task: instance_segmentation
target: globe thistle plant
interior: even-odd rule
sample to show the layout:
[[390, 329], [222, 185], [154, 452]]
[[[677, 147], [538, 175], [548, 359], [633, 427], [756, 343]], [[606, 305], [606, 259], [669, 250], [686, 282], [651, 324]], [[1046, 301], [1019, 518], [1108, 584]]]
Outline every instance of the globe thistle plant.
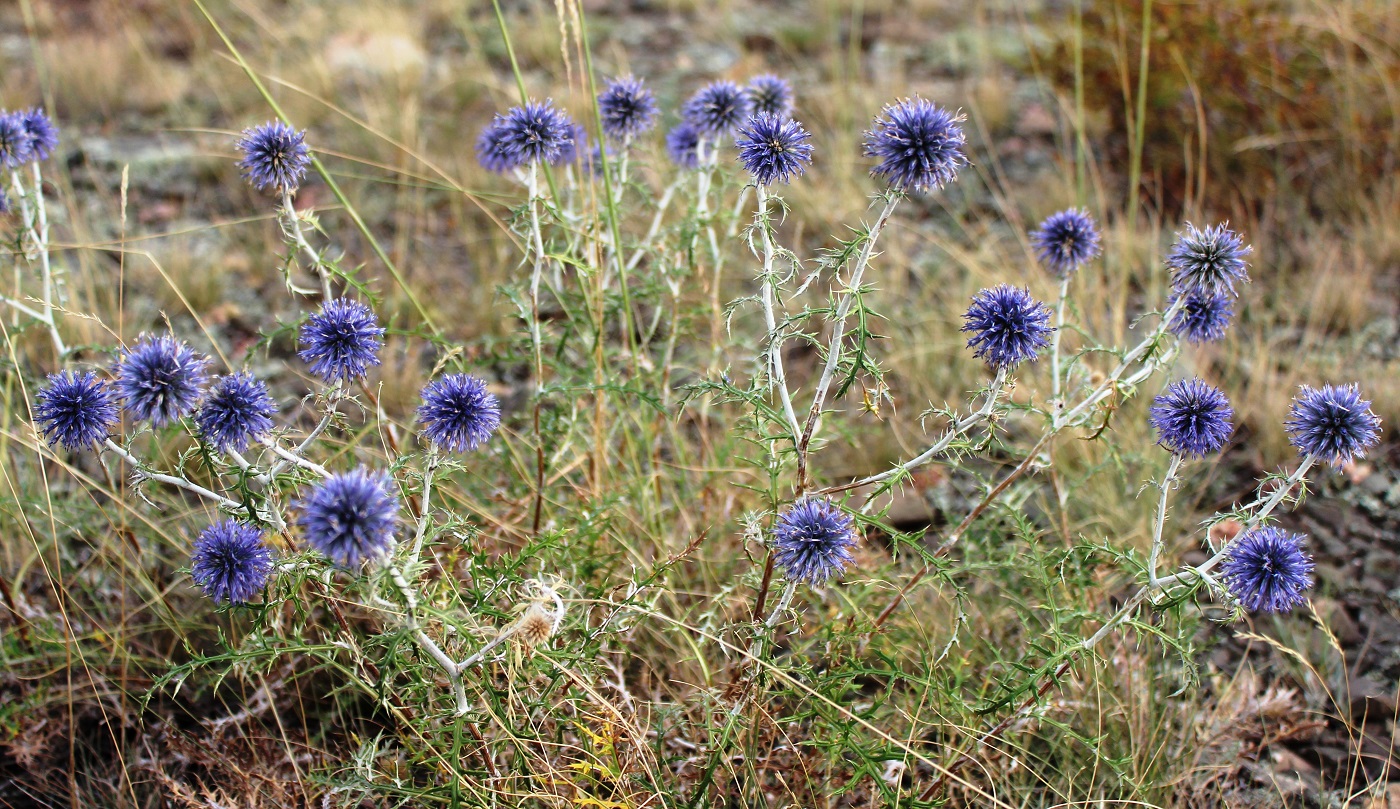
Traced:
[[1185, 293], [1183, 300], [1181, 293], [1174, 294], [1169, 302], [1169, 309], [1181, 299], [1181, 306], [1168, 323], [1168, 331], [1192, 343], [1216, 342], [1223, 339], [1234, 316], [1231, 299], [1228, 295], [1195, 291]]
[[229, 519], [208, 526], [195, 541], [191, 562], [191, 573], [194, 581], [206, 595], [217, 603], [246, 604], [266, 587], [273, 568], [273, 553], [263, 542], [261, 532], [256, 528]]
[[789, 83], [776, 75], [764, 74], [752, 78], [745, 90], [751, 105], [753, 115], [766, 114], [781, 116], [791, 115], [794, 104], [794, 93]]
[[733, 82], [720, 80], [705, 86], [684, 103], [681, 112], [685, 121], [693, 125], [701, 135], [714, 136], [735, 132], [751, 115], [750, 99], [743, 89]]
[[964, 152], [966, 138], [960, 124], [965, 118], [921, 98], [914, 98], [887, 105], [864, 136], [864, 154], [879, 160], [871, 174], [883, 178], [893, 187], [914, 191], [939, 189], [954, 179], [960, 168], [968, 162]]
[[293, 191], [297, 190], [311, 163], [310, 151], [305, 142], [305, 131], [298, 132], [282, 121], [273, 121], [243, 131], [236, 148], [244, 155], [238, 164], [248, 182], [258, 190]]
[[854, 562], [852, 551], [858, 539], [852, 517], [832, 502], [823, 498], [809, 497], [797, 501], [779, 516], [774, 526], [772, 543], [775, 563], [787, 579], [821, 585]]
[[1241, 236], [1223, 224], [1210, 226], [1202, 230], [1187, 222], [1185, 233], [1178, 234], [1178, 239], [1165, 261], [1171, 273], [1173, 286], [1178, 293], [1199, 292], [1209, 294], [1236, 294], [1235, 284], [1249, 282], [1246, 258], [1253, 248], [1244, 244]]
[[70, 450], [84, 449], [103, 442], [119, 420], [119, 404], [117, 394], [107, 382], [91, 372], [65, 370], [48, 376], [46, 385], [37, 394], [33, 411], [36, 424], [50, 446], [61, 445]]
[[1155, 398], [1148, 416], [1158, 435], [1158, 444], [1177, 455], [1185, 457], [1200, 457], [1217, 452], [1223, 447], [1233, 433], [1233, 411], [1226, 396], [1219, 390], [1198, 378], [1174, 382], [1160, 395]]
[[512, 162], [512, 167], [521, 167], [539, 163], [554, 163], [559, 159], [560, 153], [572, 147], [574, 138], [574, 123], [566, 113], [554, 106], [551, 99], [540, 102], [530, 100], [522, 106], [513, 107], [504, 114], [497, 117], [493, 125], [499, 129], [493, 135], [498, 141], [498, 150]]
[[658, 106], [654, 95], [644, 84], [643, 80], [630, 76], [625, 76], [609, 81], [597, 100], [602, 129], [605, 136], [619, 141], [639, 136], [654, 127], [658, 114]]
[[327, 382], [348, 381], [363, 377], [369, 367], [380, 365], [378, 353], [383, 344], [382, 336], [384, 332], [371, 308], [354, 299], [339, 298], [324, 302], [321, 310], [309, 318], [300, 330], [299, 342], [302, 347], [298, 356], [310, 365], [311, 373]]
[[29, 138], [32, 158], [37, 161], [47, 160], [57, 148], [59, 143], [58, 130], [42, 108], [37, 107], [17, 113]]
[[212, 385], [194, 417], [200, 433], [217, 451], [243, 452], [251, 441], [266, 436], [274, 426], [272, 416], [277, 410], [277, 405], [270, 395], [266, 384], [245, 371], [218, 378]]
[[762, 113], [751, 118], [741, 127], [736, 143], [739, 151], [738, 159], [759, 185], [769, 185], [776, 181], [787, 183], [792, 175], [802, 175], [811, 162], [813, 148], [810, 143], [811, 136], [796, 120], [770, 113]]
[[0, 169], [16, 169], [31, 160], [33, 143], [26, 128], [21, 114], [10, 112], [0, 112]]
[[454, 452], [462, 452], [474, 450], [489, 438], [499, 426], [501, 421], [499, 399], [487, 389], [485, 381], [465, 374], [451, 374], [432, 381], [422, 391], [423, 404], [417, 410], [427, 438], [434, 446]]
[[1371, 409], [1371, 401], [1361, 399], [1357, 384], [1325, 385], [1320, 388], [1304, 386], [1293, 402], [1286, 425], [1292, 445], [1298, 448], [1300, 453], [1339, 466], [1365, 455], [1365, 451], [1379, 440], [1380, 419]]
[[390, 491], [391, 481], [386, 474], [361, 467], [347, 473], [332, 475], [316, 486], [295, 504], [300, 512], [298, 523], [309, 545], [341, 567], [354, 568], [367, 559], [378, 559], [386, 556], [392, 546], [399, 509], [398, 498]]
[[1253, 529], [1235, 540], [1228, 550], [1222, 568], [1222, 576], [1229, 591], [1246, 610], [1253, 612], [1287, 612], [1307, 601], [1306, 593], [1313, 585], [1314, 561], [1303, 549], [1304, 536], [1288, 532], [1272, 526]]
[[666, 140], [666, 150], [669, 157], [678, 167], [689, 170], [693, 170], [699, 168], [699, 152], [700, 132], [697, 127], [690, 123], [683, 121], [667, 133]]
[[521, 162], [516, 156], [507, 152], [504, 137], [504, 130], [499, 119], [488, 124], [479, 135], [475, 145], [476, 155], [479, 163], [488, 170], [495, 173], [502, 174], [520, 166]]
[[1071, 208], [1051, 215], [1030, 234], [1031, 243], [1042, 266], [1054, 275], [1062, 279], [1071, 275], [1087, 263], [1101, 254], [1101, 238], [1097, 224], [1085, 211]]
[[1039, 350], [1047, 346], [1054, 328], [1050, 324], [1051, 312], [1045, 305], [1035, 300], [1027, 290], [1004, 284], [978, 292], [964, 317], [965, 324], [960, 330], [973, 334], [966, 345], [974, 350], [975, 357], [984, 359], [992, 368], [1009, 370], [1027, 360], [1035, 361]]
[[124, 400], [126, 409], [137, 419], [149, 421], [158, 428], [182, 418], [194, 409], [207, 378], [208, 359], [171, 335], [145, 336], [124, 355], [117, 369], [117, 387]]

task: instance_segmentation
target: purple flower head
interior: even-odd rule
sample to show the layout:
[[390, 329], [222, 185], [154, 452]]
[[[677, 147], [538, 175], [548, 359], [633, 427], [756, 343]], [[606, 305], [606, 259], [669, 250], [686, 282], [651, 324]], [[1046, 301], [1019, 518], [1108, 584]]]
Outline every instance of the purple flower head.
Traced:
[[32, 156], [33, 160], [42, 161], [47, 160], [57, 148], [59, 143], [58, 130], [42, 108], [37, 107], [17, 113], [30, 140]]
[[1101, 254], [1101, 238], [1097, 224], [1086, 211], [1071, 208], [1051, 215], [1030, 235], [1032, 245], [1035, 249], [1040, 262], [1049, 272], [1060, 278], [1066, 278], [1088, 262]]
[[148, 420], [157, 428], [178, 420], [193, 410], [207, 379], [208, 359], [167, 333], [159, 336], [145, 336], [124, 355], [117, 369], [117, 387], [125, 402], [125, 408], [140, 420]]
[[480, 134], [476, 142], [475, 148], [478, 161], [484, 168], [495, 173], [503, 174], [521, 165], [519, 159], [507, 152], [503, 137], [505, 131], [498, 118], [487, 125]]
[[278, 409], [276, 403], [269, 394], [266, 384], [245, 371], [218, 378], [212, 385], [194, 418], [201, 435], [220, 452], [234, 451], [243, 452], [251, 441], [267, 435], [273, 428], [272, 416]]
[[655, 124], [658, 113], [658, 107], [655, 97], [641, 80], [628, 75], [609, 81], [597, 100], [604, 136], [618, 140], [636, 137], [651, 129]]
[[1252, 530], [1235, 540], [1228, 550], [1222, 569], [1222, 575], [1229, 590], [1246, 610], [1253, 612], [1286, 612], [1306, 602], [1306, 591], [1312, 587], [1314, 563], [1302, 546], [1305, 536], [1288, 532], [1276, 527], [1269, 526]]
[[265, 588], [273, 568], [273, 552], [263, 543], [261, 532], [255, 528], [230, 519], [208, 526], [195, 541], [191, 567], [192, 578], [205, 594], [217, 603], [246, 604]]
[[1325, 385], [1320, 388], [1303, 386], [1294, 401], [1285, 425], [1293, 445], [1305, 456], [1315, 456], [1320, 460], [1339, 466], [1364, 455], [1366, 450], [1379, 440], [1380, 419], [1371, 409], [1371, 402], [1360, 398], [1358, 386], [1354, 383], [1345, 385]]
[[1248, 283], [1246, 256], [1252, 252], [1252, 247], [1244, 244], [1240, 235], [1223, 224], [1211, 226], [1201, 230], [1187, 222], [1185, 232], [1178, 235], [1178, 239], [1166, 259], [1166, 264], [1172, 275], [1172, 286], [1179, 292], [1200, 292], [1212, 294], [1236, 294], [1235, 283]]
[[10, 203], [7, 194], [3, 188], [0, 188], [0, 216], [10, 212]]
[[550, 161], [550, 165], [566, 165], [588, 160], [589, 150], [589, 141], [587, 133], [583, 126], [576, 123], [570, 123], [570, 139], [559, 151], [557, 155]]
[[703, 87], [684, 103], [681, 110], [683, 119], [694, 126], [702, 135], [715, 136], [734, 132], [751, 114], [749, 96], [734, 82], [720, 80]]
[[497, 397], [488, 390], [485, 381], [465, 374], [451, 374], [432, 381], [422, 391], [423, 404], [418, 408], [418, 415], [424, 426], [424, 433], [433, 445], [454, 452], [472, 451], [488, 439], [500, 424], [500, 406]]
[[0, 169], [16, 169], [33, 159], [32, 150], [33, 144], [25, 126], [22, 113], [0, 111]]
[[384, 328], [380, 327], [372, 308], [352, 299], [338, 298], [325, 302], [319, 312], [311, 316], [301, 328], [299, 342], [302, 347], [298, 356], [311, 366], [311, 372], [326, 382], [347, 381], [363, 377], [369, 367], [381, 364], [377, 353], [383, 344]]
[[972, 303], [964, 317], [965, 324], [960, 331], [973, 333], [966, 346], [976, 349], [975, 356], [985, 359], [994, 369], [1011, 369], [1023, 362], [1036, 359], [1038, 351], [1048, 345], [1054, 328], [1050, 326], [1051, 311], [1032, 297], [1027, 290], [1004, 284], [996, 287], [982, 290], [974, 296]]
[[699, 167], [699, 149], [700, 132], [693, 124], [683, 121], [667, 133], [666, 140], [666, 148], [669, 158], [678, 166], [684, 169], [693, 170]]
[[966, 139], [960, 124], [965, 118], [921, 98], [912, 98], [886, 106], [864, 136], [864, 155], [880, 159], [871, 175], [884, 177], [891, 186], [916, 191], [940, 189], [955, 178], [960, 168], [968, 162], [963, 151]]
[[1176, 382], [1168, 386], [1165, 392], [1155, 398], [1149, 412], [1149, 420], [1158, 432], [1158, 444], [1175, 454], [1187, 457], [1201, 457], [1219, 451], [1233, 434], [1232, 409], [1227, 398], [1221, 391], [1196, 378]]
[[756, 115], [765, 113], [781, 116], [791, 115], [794, 104], [794, 94], [790, 85], [780, 77], [769, 74], [753, 77], [745, 90], [752, 107], [752, 113]]
[[787, 183], [792, 175], [803, 175], [812, 158], [811, 136], [796, 120], [770, 113], [761, 113], [747, 121], [740, 129], [736, 143], [739, 152], [738, 159], [753, 176], [759, 185], [769, 185], [776, 181]]
[[498, 115], [493, 125], [500, 130], [494, 135], [498, 140], [500, 152], [512, 162], [514, 167], [540, 163], [555, 163], [561, 153], [573, 146], [574, 124], [567, 113], [553, 106], [553, 101], [548, 99], [542, 102], [530, 101], [523, 106], [512, 107], [503, 115]]
[[387, 474], [360, 467], [348, 473], [332, 475], [313, 488], [310, 493], [295, 503], [300, 512], [297, 522], [310, 545], [341, 567], [356, 568], [363, 560], [383, 558], [392, 546], [399, 508], [398, 498], [390, 491], [391, 481]]
[[858, 539], [852, 518], [835, 504], [823, 498], [808, 497], [798, 501], [778, 517], [773, 530], [773, 550], [775, 562], [786, 578], [820, 586], [854, 562], [852, 551]]
[[67, 370], [47, 376], [47, 385], [36, 395], [33, 414], [37, 425], [51, 447], [60, 444], [70, 450], [79, 450], [103, 442], [119, 418], [118, 397], [110, 385], [91, 372]]
[[[1186, 294], [1181, 308], [1172, 318], [1168, 325], [1170, 332], [1193, 343], [1216, 342], [1223, 338], [1234, 316], [1231, 299], [1228, 295], [1193, 291]], [[1169, 302], [1169, 307], [1177, 302], [1182, 293], [1174, 293]]]
[[311, 164], [310, 152], [305, 142], [305, 131], [298, 132], [280, 120], [243, 130], [236, 146], [244, 155], [238, 164], [248, 182], [258, 190], [296, 191]]

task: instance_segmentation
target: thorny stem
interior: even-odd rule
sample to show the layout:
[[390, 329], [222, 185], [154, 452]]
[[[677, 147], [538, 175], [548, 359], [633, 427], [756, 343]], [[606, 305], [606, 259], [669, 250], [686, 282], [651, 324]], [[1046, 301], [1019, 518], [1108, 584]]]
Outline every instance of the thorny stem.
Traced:
[[823, 372], [816, 386], [813, 401], [797, 446], [798, 466], [798, 488], [804, 492], [808, 484], [807, 453], [828, 392], [841, 362], [845, 324], [860, 290], [864, 273], [873, 255], [876, 242], [889, 221], [897, 204], [904, 196], [902, 190], [891, 188], [887, 193], [885, 205], [867, 234], [860, 254], [851, 272], [845, 294], [838, 305], [832, 324], [832, 335]]
[[[327, 429], [337, 412], [340, 402], [345, 397], [345, 392], [340, 381], [336, 381], [327, 393], [329, 400], [328, 408], [316, 426], [298, 445], [294, 451], [296, 455], [303, 456], [312, 443]], [[269, 479], [273, 478], [288, 466], [288, 462], [284, 460], [275, 461], [265, 476]]]
[[11, 170], [11, 179], [30, 246], [37, 253], [41, 278], [42, 299], [42, 315], [12, 299], [6, 298], [6, 302], [16, 309], [34, 317], [46, 326], [56, 351], [61, 359], [66, 353], [66, 346], [56, 325], [53, 295], [53, 279], [49, 252], [48, 233], [48, 223], [42, 185], [42, 176], [36, 162], [33, 166], [34, 178], [33, 208], [17, 170]]
[[1067, 273], [1060, 283], [1058, 301], [1056, 309], [1056, 327], [1052, 336], [1051, 370], [1052, 376], [1052, 399], [1058, 401], [1061, 391], [1061, 376], [1060, 355], [1061, 337], [1064, 326], [1070, 277]]
[[405, 625], [415, 640], [446, 674], [451, 684], [456, 704], [456, 715], [460, 716], [470, 709], [461, 675], [462, 667], [453, 662], [437, 643], [423, 631], [417, 618], [418, 603], [416, 594], [398, 567], [390, 564], [387, 568], [390, 578], [404, 599], [406, 608]]
[[[157, 472], [150, 469], [134, 455], [109, 438], [104, 441], [105, 448], [124, 460], [134, 469], [134, 478], [139, 482], [149, 480], [183, 489], [213, 502], [228, 512], [244, 512], [246, 507], [242, 504], [182, 477]], [[268, 521], [278, 531], [286, 530], [285, 522], [277, 514], [259, 512], [257, 516]]]
[[794, 443], [798, 442], [801, 434], [790, 392], [787, 385], [782, 358], [784, 335], [778, 326], [775, 313], [777, 280], [774, 274], [774, 263], [776, 251], [768, 213], [768, 196], [765, 187], [760, 184], [757, 188], [758, 211], [755, 216], [755, 223], [761, 233], [763, 246], [763, 266], [761, 280], [761, 298], [768, 335], [767, 362], [769, 387], [777, 389]]
[[538, 207], [539, 197], [538, 164], [533, 162], [529, 168], [527, 181], [528, 189], [528, 215], [532, 250], [534, 254], [529, 292], [530, 296], [529, 329], [532, 349], [535, 390], [532, 412], [533, 435], [536, 443], [536, 471], [532, 527], [532, 532], [538, 534], [542, 519], [546, 461], [543, 437], [541, 433], [541, 412], [544, 389], [544, 373], [539, 293], [545, 261], [543, 239]]
[[1153, 534], [1149, 554], [1148, 571], [1149, 583], [1155, 587], [1159, 582], [1157, 574], [1159, 558], [1163, 550], [1163, 531], [1166, 518], [1169, 495], [1183, 461], [1183, 455], [1174, 452], [1160, 486], [1160, 496], [1153, 524]]
[[770, 629], [774, 627], [791, 602], [795, 594], [798, 584], [797, 580], [793, 579], [788, 581], [778, 601], [775, 605], [773, 610], [765, 622], [765, 627]]
[[420, 512], [417, 522], [414, 539], [407, 566], [411, 568], [418, 562], [430, 519], [430, 500], [434, 476], [439, 463], [439, 457], [435, 449], [430, 449], [425, 469], [423, 475], [423, 485]]
[[287, 462], [310, 471], [322, 477], [330, 477], [331, 473], [322, 466], [304, 457], [297, 452], [290, 451], [280, 445], [276, 439], [271, 437], [265, 437], [259, 441], [278, 456]]
[[287, 233], [292, 237], [297, 247], [304, 252], [321, 281], [322, 293], [326, 301], [330, 301], [333, 297], [331, 277], [325, 262], [320, 255], [310, 244], [303, 232], [298, 214], [292, 202], [290, 189], [282, 188], [282, 220]]

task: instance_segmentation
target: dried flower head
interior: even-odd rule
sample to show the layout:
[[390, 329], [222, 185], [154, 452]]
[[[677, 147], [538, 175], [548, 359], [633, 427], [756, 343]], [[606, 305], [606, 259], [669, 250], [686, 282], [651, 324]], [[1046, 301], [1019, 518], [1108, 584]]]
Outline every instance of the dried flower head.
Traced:
[[0, 169], [15, 169], [32, 160], [32, 141], [26, 129], [22, 114], [4, 111], [0, 111]]
[[1288, 532], [1276, 527], [1268, 526], [1252, 530], [1240, 537], [1229, 547], [1222, 569], [1222, 575], [1229, 590], [1247, 610], [1254, 612], [1286, 612], [1306, 602], [1306, 593], [1313, 585], [1312, 573], [1314, 569], [1312, 558], [1302, 550], [1305, 536]]
[[58, 130], [42, 108], [36, 107], [17, 113], [29, 138], [32, 155], [32, 159], [39, 161], [47, 160], [57, 149], [59, 142]]
[[125, 354], [117, 369], [117, 387], [125, 401], [125, 408], [138, 419], [148, 420], [157, 428], [180, 419], [194, 409], [207, 378], [208, 359], [171, 335], [145, 336]]
[[966, 346], [975, 349], [975, 356], [984, 359], [994, 369], [1011, 369], [1027, 360], [1035, 360], [1039, 350], [1047, 346], [1054, 328], [1049, 325], [1051, 316], [1050, 310], [1032, 297], [1027, 290], [1005, 284], [982, 290], [974, 296], [972, 303], [964, 317], [965, 323], [961, 331], [973, 333]]
[[273, 569], [273, 553], [263, 542], [261, 532], [256, 528], [229, 519], [208, 526], [195, 541], [191, 567], [192, 578], [205, 594], [217, 603], [245, 604], [264, 589]]
[[305, 142], [305, 131], [299, 132], [281, 121], [273, 121], [243, 131], [236, 147], [244, 155], [238, 164], [249, 183], [259, 190], [296, 191], [311, 164], [310, 152]]
[[560, 153], [573, 145], [574, 124], [568, 114], [554, 106], [551, 98], [541, 102], [529, 101], [522, 106], [512, 107], [503, 115], [498, 115], [492, 126], [499, 127], [494, 137], [498, 139], [498, 148], [512, 163], [512, 168], [538, 163], [553, 163], [558, 160]]
[[488, 439], [499, 426], [501, 421], [499, 399], [487, 389], [485, 381], [465, 374], [450, 374], [431, 381], [422, 391], [422, 404], [417, 410], [424, 427], [424, 433], [433, 445], [454, 452], [472, 451]]
[[33, 414], [37, 425], [51, 447], [60, 444], [70, 450], [79, 450], [103, 442], [119, 419], [119, 406], [117, 394], [108, 383], [91, 372], [65, 370], [48, 376], [46, 385], [36, 396]]
[[1158, 433], [1158, 443], [1172, 453], [1186, 457], [1199, 457], [1219, 451], [1225, 444], [1233, 432], [1233, 411], [1226, 396], [1219, 390], [1198, 378], [1171, 383], [1165, 392], [1155, 398], [1148, 417]]
[[1064, 278], [1072, 274], [1088, 262], [1101, 254], [1101, 238], [1097, 224], [1086, 211], [1071, 208], [1051, 215], [1030, 235], [1031, 242], [1043, 267], [1057, 277]]
[[553, 617], [547, 609], [540, 603], [536, 602], [531, 604], [521, 616], [515, 630], [515, 637], [519, 639], [524, 646], [531, 649], [546, 642], [553, 634], [555, 630], [555, 622]]
[[1252, 251], [1252, 247], [1245, 245], [1240, 235], [1223, 223], [1198, 230], [1192, 223], [1187, 223], [1185, 232], [1178, 235], [1178, 239], [1166, 259], [1166, 264], [1172, 275], [1172, 283], [1177, 292], [1199, 292], [1211, 294], [1236, 293], [1235, 284], [1249, 282], [1245, 257]]
[[384, 327], [380, 327], [372, 308], [354, 299], [336, 298], [325, 302], [319, 312], [311, 316], [301, 328], [299, 336], [300, 349], [299, 357], [311, 366], [311, 372], [326, 382], [347, 381], [363, 377], [369, 367], [380, 365], [378, 353], [383, 344]]
[[[1230, 297], [1224, 294], [1193, 291], [1185, 294], [1182, 306], [1167, 325], [1170, 332], [1192, 343], [1217, 342], [1223, 338], [1232, 321], [1234, 314]], [[1181, 297], [1181, 293], [1174, 293], [1169, 302], [1169, 308]]]
[[880, 160], [871, 173], [884, 178], [891, 186], [913, 191], [939, 189], [954, 179], [960, 168], [968, 162], [964, 153], [966, 138], [960, 125], [964, 118], [921, 98], [914, 98], [887, 105], [864, 136], [864, 155]]
[[654, 94], [647, 88], [642, 80], [631, 76], [626, 76], [610, 80], [598, 97], [598, 108], [604, 136], [618, 140], [636, 137], [653, 128], [658, 114], [658, 107]]
[[776, 75], [764, 74], [751, 79], [746, 89], [746, 93], [752, 106], [752, 113], [756, 115], [765, 113], [781, 116], [791, 115], [794, 104], [794, 93], [789, 83]]
[[378, 559], [386, 556], [392, 546], [399, 509], [399, 500], [390, 490], [392, 483], [387, 474], [360, 467], [350, 472], [332, 475], [313, 488], [310, 493], [295, 503], [301, 513], [297, 521], [309, 545], [341, 567], [354, 568], [366, 559]]
[[1365, 451], [1379, 440], [1381, 419], [1371, 410], [1371, 401], [1361, 399], [1358, 386], [1354, 384], [1326, 385], [1320, 388], [1303, 386], [1294, 401], [1285, 425], [1292, 444], [1305, 456], [1312, 456], [1339, 467], [1357, 457], [1364, 457]]
[[243, 452], [251, 441], [266, 436], [274, 426], [272, 416], [278, 409], [265, 384], [248, 372], [244, 371], [217, 378], [208, 391], [194, 418], [200, 433], [217, 451]]
[[802, 175], [812, 160], [811, 136], [796, 120], [769, 113], [762, 113], [749, 119], [740, 129], [736, 144], [739, 150], [738, 159], [760, 185], [769, 185], [776, 181], [787, 183], [792, 175]]
[[819, 586], [855, 562], [852, 552], [857, 540], [853, 519], [837, 505], [823, 498], [809, 497], [796, 502], [778, 517], [773, 530], [773, 550], [775, 561], [786, 578]]
[[699, 150], [700, 132], [694, 125], [688, 122], [682, 122], [667, 133], [666, 140], [666, 150], [669, 158], [678, 166], [684, 169], [693, 170], [699, 168]]
[[722, 80], [713, 82], [700, 89], [685, 102], [681, 111], [683, 119], [694, 126], [700, 134], [714, 136], [734, 132], [752, 114], [749, 96], [736, 83]]

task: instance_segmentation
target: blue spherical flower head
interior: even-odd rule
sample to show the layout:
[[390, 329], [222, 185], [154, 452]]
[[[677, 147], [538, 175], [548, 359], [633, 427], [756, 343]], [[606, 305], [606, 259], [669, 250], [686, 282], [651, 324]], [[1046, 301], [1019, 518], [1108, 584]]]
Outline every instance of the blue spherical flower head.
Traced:
[[33, 412], [36, 424], [51, 447], [60, 444], [70, 450], [84, 449], [103, 442], [119, 419], [119, 404], [117, 395], [109, 384], [92, 373], [66, 370], [48, 376], [46, 386], [37, 393]]
[[550, 161], [551, 165], [564, 165], [578, 163], [589, 159], [589, 141], [587, 132], [582, 126], [571, 122], [570, 129], [571, 136], [567, 144], [561, 148], [557, 155]]
[[126, 409], [139, 420], [147, 420], [158, 428], [182, 418], [194, 409], [207, 378], [208, 359], [167, 333], [159, 336], [145, 336], [125, 354], [117, 369], [117, 386], [125, 402]]
[[262, 533], [257, 529], [230, 519], [208, 526], [195, 541], [191, 567], [192, 578], [205, 594], [217, 603], [246, 604], [265, 588], [273, 568], [273, 552], [262, 542]]
[[325, 555], [337, 565], [348, 568], [357, 567], [363, 560], [384, 558], [391, 548], [399, 509], [398, 498], [390, 492], [391, 481], [387, 474], [370, 471], [362, 467], [347, 473], [333, 475], [322, 482], [296, 504], [300, 512], [298, 523], [311, 547]]
[[1313, 585], [1312, 573], [1315, 567], [1312, 559], [1303, 549], [1304, 535], [1290, 533], [1276, 527], [1269, 526], [1252, 530], [1237, 539], [1228, 550], [1221, 572], [1227, 587], [1244, 608], [1252, 612], [1286, 612], [1306, 602], [1306, 593]]
[[615, 140], [634, 138], [651, 129], [655, 124], [658, 113], [658, 106], [654, 95], [641, 80], [628, 75], [609, 81], [597, 100], [604, 135]]
[[488, 170], [499, 174], [503, 174], [522, 165], [518, 157], [507, 152], [504, 137], [505, 131], [498, 118], [483, 129], [476, 142], [475, 149], [479, 163]]
[[701, 135], [716, 136], [734, 132], [751, 114], [751, 106], [749, 98], [742, 88], [733, 82], [721, 80], [706, 85], [685, 102], [681, 111], [683, 119], [693, 125]]
[[965, 323], [961, 331], [973, 333], [966, 346], [976, 349], [973, 353], [995, 369], [1011, 369], [1027, 360], [1035, 360], [1039, 350], [1047, 346], [1054, 328], [1049, 325], [1051, 316], [1050, 310], [1032, 297], [1027, 290], [1004, 284], [978, 292], [964, 317]]
[[41, 161], [47, 160], [57, 148], [59, 143], [58, 130], [46, 113], [40, 108], [32, 108], [18, 113], [30, 141], [32, 156], [34, 160]]
[[[1168, 331], [1193, 343], [1217, 342], [1223, 338], [1234, 316], [1231, 298], [1227, 295], [1194, 291], [1185, 294], [1181, 307], [1168, 323]], [[1175, 293], [1169, 301], [1169, 309], [1181, 297], [1181, 293]]]
[[1233, 411], [1226, 396], [1219, 390], [1197, 378], [1172, 383], [1164, 393], [1156, 397], [1149, 413], [1150, 421], [1157, 431], [1159, 444], [1173, 453], [1186, 457], [1199, 457], [1219, 451], [1233, 433]]
[[384, 328], [380, 327], [372, 308], [353, 299], [337, 298], [324, 303], [321, 310], [310, 317], [300, 330], [299, 344], [304, 347], [299, 351], [299, 357], [311, 366], [311, 372], [326, 382], [349, 381], [363, 377], [369, 367], [381, 364], [377, 353], [383, 344]]
[[15, 169], [32, 160], [32, 141], [25, 127], [23, 117], [21, 113], [0, 112], [0, 169]]
[[822, 498], [809, 497], [798, 501], [778, 517], [773, 530], [773, 550], [775, 562], [786, 578], [820, 586], [854, 562], [852, 551], [858, 539], [851, 516], [830, 501]]
[[1068, 209], [1051, 215], [1029, 236], [1040, 262], [1048, 271], [1060, 278], [1066, 278], [1088, 262], [1101, 254], [1101, 238], [1097, 224], [1086, 212], [1078, 209]]
[[811, 136], [796, 120], [770, 113], [762, 113], [751, 118], [741, 127], [736, 143], [739, 152], [738, 159], [753, 176], [759, 185], [769, 185], [776, 181], [787, 183], [792, 175], [802, 175], [811, 162], [813, 148], [810, 143]]
[[311, 164], [310, 152], [305, 142], [305, 131], [299, 132], [281, 121], [275, 121], [244, 130], [236, 146], [244, 155], [238, 164], [249, 183], [259, 190], [296, 191]]
[[699, 149], [700, 132], [694, 125], [688, 122], [682, 122], [667, 133], [666, 140], [666, 148], [669, 158], [678, 166], [684, 169], [693, 170], [699, 167]]
[[1248, 283], [1246, 256], [1252, 252], [1252, 247], [1244, 244], [1240, 235], [1223, 224], [1213, 225], [1202, 230], [1187, 222], [1185, 233], [1180, 234], [1165, 262], [1172, 275], [1172, 284], [1178, 292], [1199, 292], [1211, 294], [1236, 293], [1235, 283]]
[[954, 179], [962, 166], [968, 163], [964, 150], [966, 139], [961, 124], [964, 118], [922, 98], [912, 98], [886, 106], [864, 137], [864, 154], [879, 160], [871, 175], [883, 177], [891, 186], [913, 191], [939, 189]]
[[794, 94], [790, 85], [780, 77], [769, 74], [753, 77], [745, 90], [755, 115], [766, 113], [781, 116], [791, 115], [794, 104]]
[[1305, 456], [1314, 456], [1323, 461], [1339, 466], [1365, 455], [1365, 451], [1379, 440], [1380, 418], [1373, 413], [1370, 400], [1361, 400], [1357, 384], [1315, 387], [1303, 386], [1292, 404], [1289, 417], [1285, 424], [1290, 436], [1290, 442]]
[[499, 426], [501, 421], [499, 399], [487, 389], [485, 381], [465, 374], [451, 374], [432, 381], [422, 391], [423, 404], [418, 408], [418, 415], [424, 426], [424, 433], [433, 445], [454, 452], [472, 451], [488, 439]]
[[269, 394], [266, 384], [245, 371], [218, 378], [212, 385], [194, 418], [200, 433], [217, 451], [243, 452], [251, 441], [267, 435], [274, 427], [272, 416], [278, 409], [276, 403]]
[[498, 135], [501, 151], [512, 159], [518, 167], [538, 163], [554, 163], [562, 152], [573, 145], [574, 123], [567, 114], [553, 106], [552, 99], [543, 102], [529, 101], [525, 105], [511, 108], [505, 115], [497, 117], [495, 123], [500, 129]]

